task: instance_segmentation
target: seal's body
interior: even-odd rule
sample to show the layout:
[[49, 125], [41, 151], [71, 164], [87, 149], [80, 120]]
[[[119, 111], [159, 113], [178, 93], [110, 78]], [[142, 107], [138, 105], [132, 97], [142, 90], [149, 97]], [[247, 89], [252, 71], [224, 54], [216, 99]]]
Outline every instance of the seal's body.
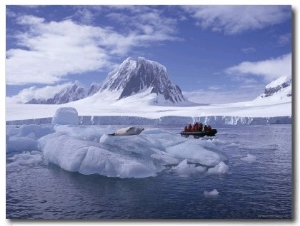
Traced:
[[112, 135], [117, 136], [121, 136], [136, 135], [140, 134], [144, 129], [145, 128], [139, 127], [125, 127], [127, 128], [122, 128], [117, 130], [115, 133], [111, 134]]

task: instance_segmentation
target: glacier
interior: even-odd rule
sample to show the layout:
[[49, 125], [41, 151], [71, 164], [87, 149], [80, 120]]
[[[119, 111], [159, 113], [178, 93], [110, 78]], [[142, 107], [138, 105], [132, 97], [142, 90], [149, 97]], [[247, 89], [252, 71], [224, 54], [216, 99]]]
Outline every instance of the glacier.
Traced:
[[[258, 117], [236, 116], [204, 116], [198, 117], [176, 116], [165, 116], [154, 119], [136, 116], [78, 116], [78, 124], [83, 125], [158, 125], [156, 126], [165, 125], [176, 125], [181, 126], [192, 123], [197, 122], [201, 122], [208, 125], [218, 126], [225, 125], [256, 125], [279, 124], [292, 124], [293, 121], [291, 116]], [[52, 122], [53, 117], [48, 117], [46, 118], [27, 119], [19, 120], [14, 120], [6, 121], [6, 125], [17, 125], [40, 124], [48, 124]]]

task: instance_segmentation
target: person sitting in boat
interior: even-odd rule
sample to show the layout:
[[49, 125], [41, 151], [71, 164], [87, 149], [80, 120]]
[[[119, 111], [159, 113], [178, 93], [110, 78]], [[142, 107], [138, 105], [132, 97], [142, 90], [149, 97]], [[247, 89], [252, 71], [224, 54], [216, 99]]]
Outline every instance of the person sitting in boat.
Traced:
[[188, 130], [188, 126], [185, 126], [184, 128], [184, 132], [187, 132]]
[[198, 130], [201, 131], [202, 131], [203, 127], [203, 124], [201, 123], [199, 123], [199, 127]]
[[204, 125], [204, 131], [206, 132], [208, 128], [207, 125]]
[[199, 126], [197, 121], [193, 126], [193, 131], [198, 131], [198, 128]]
[[211, 131], [211, 126], [209, 124], [207, 127], [208, 132], [209, 131]]
[[192, 131], [192, 126], [193, 125], [189, 124], [188, 129], [189, 132]]

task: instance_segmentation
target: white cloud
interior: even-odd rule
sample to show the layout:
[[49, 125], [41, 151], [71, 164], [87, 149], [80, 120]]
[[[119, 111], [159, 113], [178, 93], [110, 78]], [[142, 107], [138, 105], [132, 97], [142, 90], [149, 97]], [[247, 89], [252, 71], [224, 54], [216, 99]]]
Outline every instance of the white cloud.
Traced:
[[211, 87], [210, 89], [206, 90], [198, 90], [190, 92], [183, 92], [183, 95], [188, 98], [188, 100], [196, 103], [203, 104], [222, 104], [239, 102], [248, 101], [252, 100], [259, 96], [264, 90], [264, 85], [260, 85], [254, 84], [256, 85], [250, 85], [236, 88], [222, 87]]
[[267, 60], [255, 62], [250, 62], [246, 61], [239, 64], [226, 69], [226, 73], [232, 75], [240, 77], [241, 76], [254, 75], [261, 76], [263, 77], [265, 81], [269, 82], [274, 80], [279, 77], [284, 76], [286, 76], [291, 77], [292, 73], [292, 64], [291, 53], [275, 58], [272, 58]]
[[[73, 74], [94, 70], [98, 70], [109, 65], [109, 57], [103, 48], [97, 46], [105, 39], [115, 35], [114, 33], [98, 28], [87, 26], [80, 26], [71, 21], [53, 22], [45, 23], [44, 19], [31, 16], [25, 16], [18, 19], [19, 23], [27, 27], [27, 31], [16, 35], [19, 46], [24, 47], [17, 49], [10, 49], [6, 52], [7, 56], [6, 63], [6, 81], [8, 85], [20, 85], [30, 83], [52, 84], [61, 80], [64, 75]], [[120, 39], [125, 38], [120, 36]], [[106, 47], [112, 47], [111, 45]]]
[[[163, 11], [158, 9], [154, 7], [143, 6], [135, 7], [126, 7], [113, 7], [116, 11], [112, 13], [108, 13], [107, 16], [108, 18], [117, 22], [124, 25], [125, 27], [130, 28], [131, 32], [136, 34], [135, 40], [137, 43], [137, 45], [146, 45], [148, 41], [163, 41], [167, 40], [171, 41], [176, 40], [182, 40], [177, 37], [173, 37], [177, 30], [176, 26], [177, 20], [163, 15]], [[128, 11], [125, 15], [124, 10]]]
[[283, 35], [280, 35], [277, 42], [280, 46], [282, 46], [288, 44], [291, 42], [291, 37], [292, 39], [291, 33], [287, 33]]
[[242, 48], [241, 51], [247, 54], [253, 53], [256, 52], [256, 49], [252, 47], [248, 47], [250, 48]]
[[220, 32], [224, 32], [225, 34], [232, 35], [239, 34], [249, 30], [261, 29], [271, 25], [278, 24], [282, 22], [291, 16], [291, 7], [271, 5], [267, 6], [259, 5], [249, 5], [245, 6], [189, 6], [184, 8], [191, 16], [197, 20], [197, 25], [201, 26], [204, 30], [209, 28], [214, 31]]
[[64, 83], [64, 84], [53, 86], [46, 86], [42, 88], [38, 88], [35, 86], [21, 90], [17, 95], [10, 97], [6, 97], [6, 101], [16, 103], [25, 103], [35, 98], [36, 99], [47, 99], [52, 98], [55, 93], [57, 93], [63, 89], [71, 84], [72, 83]]
[[[126, 24], [127, 32], [120, 33], [116, 30], [110, 27], [99, 27], [88, 25], [84, 25], [76, 23], [71, 20], [66, 20], [58, 22], [53, 21], [47, 22], [45, 19], [32, 16], [22, 16], [17, 19], [18, 24], [23, 26], [23, 32], [19, 31], [15, 35], [19, 48], [9, 49], [6, 53], [6, 85], [22, 85], [30, 83], [47, 84], [53, 84], [62, 80], [64, 76], [98, 70], [110, 69], [114, 64], [111, 59], [115, 57], [126, 56], [135, 46], [145, 46], [152, 42], [157, 42], [169, 40], [179, 40], [173, 37], [175, 21], [167, 18], [161, 18], [158, 11], [142, 13], [128, 21], [134, 21], [132, 25]], [[94, 19], [91, 12], [80, 9], [86, 23]]]

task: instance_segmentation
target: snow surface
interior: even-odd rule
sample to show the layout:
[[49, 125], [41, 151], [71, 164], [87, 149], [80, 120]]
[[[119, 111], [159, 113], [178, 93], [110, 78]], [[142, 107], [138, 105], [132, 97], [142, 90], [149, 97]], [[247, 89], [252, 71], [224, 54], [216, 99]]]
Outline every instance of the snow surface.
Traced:
[[79, 116], [86, 116], [95, 117], [99, 116], [136, 117], [141, 117], [149, 119], [159, 119], [165, 117], [190, 117], [194, 118], [201, 117], [209, 117], [213, 116], [224, 117], [228, 116], [240, 118], [245, 117], [271, 117], [292, 116], [292, 98], [278, 95], [265, 98], [259, 98], [252, 101], [227, 104], [220, 104], [188, 106], [155, 106], [148, 103], [153, 100], [155, 94], [140, 93], [118, 100], [118, 93], [110, 92], [102, 92], [81, 100], [59, 105], [18, 104], [12, 103], [6, 103], [6, 121], [10, 121], [31, 119], [50, 118], [55, 114], [56, 110], [62, 107], [71, 107], [76, 109]]
[[277, 79], [273, 81], [267, 85], [266, 84], [266, 89], [279, 86], [283, 84], [284, 83], [289, 82], [291, 78], [287, 76], [282, 76]]

